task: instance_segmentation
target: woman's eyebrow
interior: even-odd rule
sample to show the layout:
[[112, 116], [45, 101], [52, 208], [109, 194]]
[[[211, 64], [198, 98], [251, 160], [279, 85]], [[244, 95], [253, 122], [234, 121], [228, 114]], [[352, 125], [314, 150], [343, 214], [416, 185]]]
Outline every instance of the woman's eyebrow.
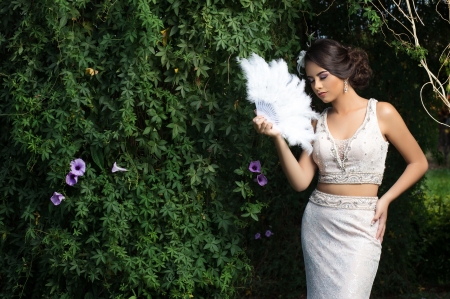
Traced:
[[[315, 75], [318, 76], [323, 73], [328, 71], [324, 70], [320, 72]], [[307, 76], [309, 78], [313, 78], [311, 76]]]

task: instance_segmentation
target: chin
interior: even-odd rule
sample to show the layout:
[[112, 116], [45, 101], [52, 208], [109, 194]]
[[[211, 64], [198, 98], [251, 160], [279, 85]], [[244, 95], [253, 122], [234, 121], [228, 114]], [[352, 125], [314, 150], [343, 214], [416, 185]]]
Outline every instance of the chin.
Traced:
[[333, 101], [333, 99], [324, 98], [320, 98], [320, 97], [318, 98], [324, 103], [329, 103]]

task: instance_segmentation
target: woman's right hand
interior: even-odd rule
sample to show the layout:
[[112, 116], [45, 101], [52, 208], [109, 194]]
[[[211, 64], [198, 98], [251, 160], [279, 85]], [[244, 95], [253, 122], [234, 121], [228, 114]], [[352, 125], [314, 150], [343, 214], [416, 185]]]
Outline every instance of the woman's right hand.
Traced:
[[281, 132], [277, 129], [273, 128], [273, 124], [267, 121], [264, 117], [265, 116], [259, 116], [257, 115], [253, 120], [253, 124], [256, 131], [261, 134], [264, 134], [271, 137], [276, 137], [281, 136]]

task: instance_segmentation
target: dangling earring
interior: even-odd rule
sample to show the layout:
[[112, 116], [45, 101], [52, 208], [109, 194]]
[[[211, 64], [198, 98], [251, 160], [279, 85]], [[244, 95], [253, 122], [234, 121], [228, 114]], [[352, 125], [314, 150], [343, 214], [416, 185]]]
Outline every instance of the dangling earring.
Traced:
[[344, 80], [344, 91], [345, 93], [348, 92], [348, 85], [347, 80]]

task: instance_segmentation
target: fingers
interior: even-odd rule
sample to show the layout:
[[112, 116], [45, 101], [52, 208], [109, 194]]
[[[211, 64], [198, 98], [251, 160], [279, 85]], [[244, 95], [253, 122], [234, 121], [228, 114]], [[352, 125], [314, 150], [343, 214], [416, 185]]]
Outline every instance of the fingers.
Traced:
[[381, 215], [381, 213], [377, 212], [373, 218], [371, 222], [371, 226], [372, 226], [380, 219]]
[[259, 133], [261, 133], [261, 128], [263, 124], [264, 120], [264, 118], [259, 116], [256, 116], [253, 120], [255, 130]]
[[381, 235], [382, 238], [382, 236], [385, 228], [385, 224], [383, 224], [380, 222], [378, 226], [377, 232], [376, 235], [376, 239], [379, 240]]
[[[376, 219], [380, 222], [379, 223], [376, 235], [376, 239], [380, 241], [380, 243], [382, 243], [384, 235], [386, 228], [386, 216], [383, 214], [382, 214]], [[374, 218], [375, 218], [378, 216], [376, 215]]]
[[264, 121], [261, 125], [261, 132], [264, 134], [270, 133], [269, 132], [272, 128], [272, 123], [270, 123], [266, 121]]
[[256, 116], [253, 120], [254, 126], [257, 132], [259, 133], [266, 134], [271, 130], [273, 126], [272, 123], [268, 122], [267, 121], [263, 116]]
[[259, 124], [263, 122], [265, 119], [263, 116], [256, 116], [253, 118], [253, 121], [255, 124]]
[[384, 236], [386, 228], [386, 225], [380, 225], [377, 232], [376, 237], [376, 239], [380, 241], [381, 244], [383, 241]]

